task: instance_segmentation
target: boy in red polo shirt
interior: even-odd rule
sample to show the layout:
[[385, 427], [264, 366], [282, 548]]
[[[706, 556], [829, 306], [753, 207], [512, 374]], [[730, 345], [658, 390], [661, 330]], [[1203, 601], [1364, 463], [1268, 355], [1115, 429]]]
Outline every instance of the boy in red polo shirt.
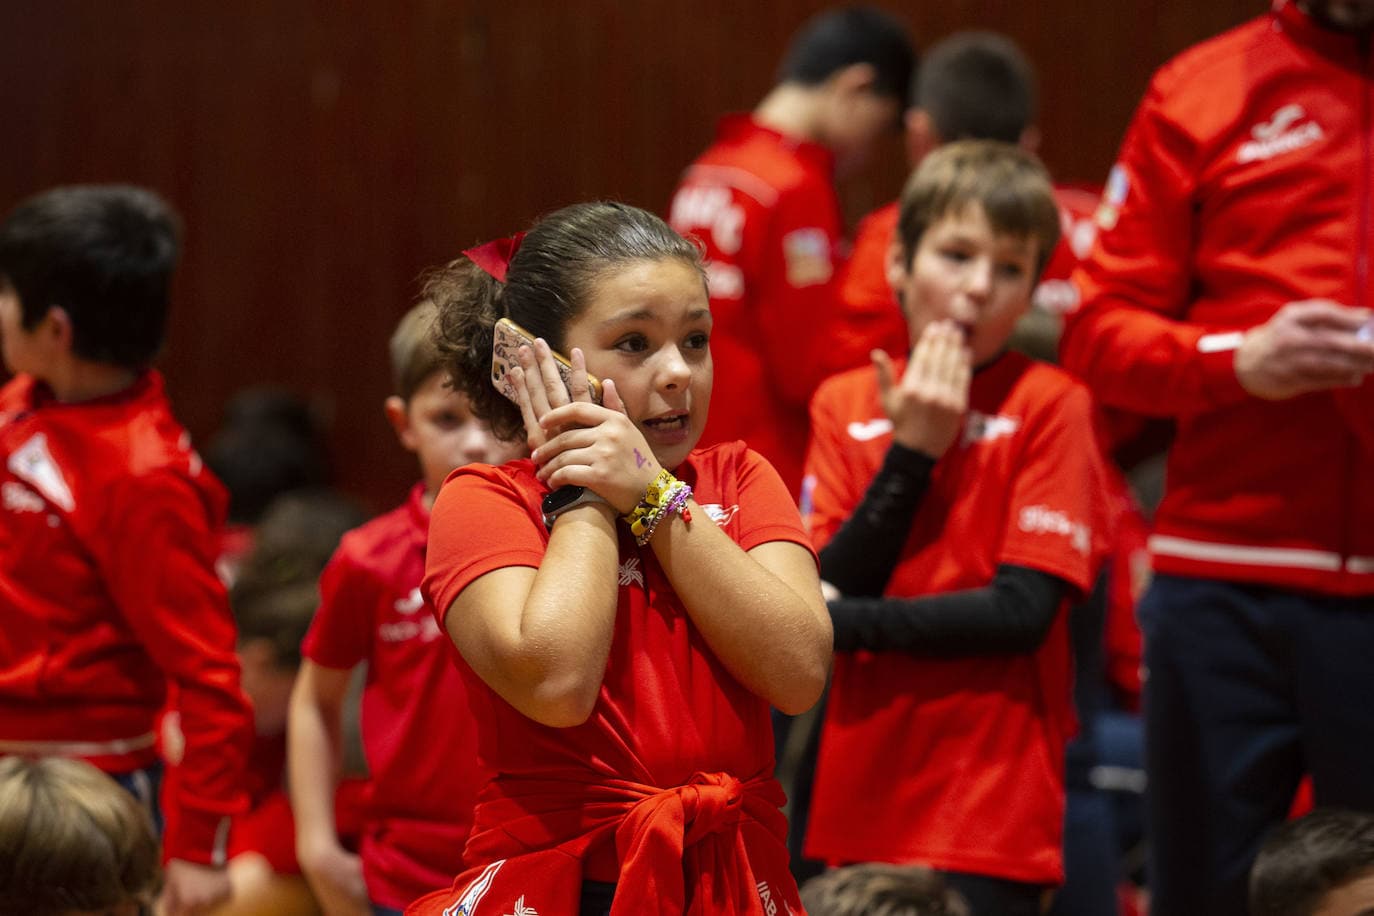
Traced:
[[716, 141], [687, 170], [673, 199], [669, 221], [674, 229], [704, 244], [714, 327], [711, 344], [718, 390], [749, 395], [717, 399], [701, 445], [741, 439], [769, 460], [795, 495], [799, 487], [808, 431], [807, 404], [825, 374], [821, 356], [829, 344], [825, 329], [835, 312], [838, 274], [845, 245], [843, 220], [834, 184], [836, 174], [854, 170], [884, 133], [895, 133], [915, 55], [901, 23], [882, 11], [860, 7], [827, 11], [810, 20], [793, 40], [781, 67], [781, 80], [751, 113], [727, 116], [719, 125]]
[[1009, 143], [966, 140], [929, 155], [906, 188], [887, 271], [906, 313], [915, 350], [904, 366], [875, 350], [874, 365], [828, 379], [814, 398], [805, 509], [825, 579], [841, 596], [830, 603], [838, 653], [822, 739], [806, 848], [807, 856], [834, 863], [875, 861], [927, 863], [945, 875], [978, 914], [1038, 914], [1045, 891], [1061, 881], [1065, 744], [1074, 727], [1066, 607], [1092, 587], [1101, 545], [1103, 471], [1093, 437], [1087, 390], [1058, 370], [1005, 349], [1059, 233], [1059, 219], [1048, 177], [1035, 159]]
[[[251, 711], [240, 687], [233, 620], [214, 566], [227, 495], [189, 446], [189, 436], [172, 414], [160, 374], [148, 366], [162, 344], [168, 307], [168, 284], [179, 252], [176, 218], [166, 203], [147, 190], [126, 186], [74, 186], [54, 189], [23, 202], [0, 226], [0, 328], [5, 366], [16, 375], [0, 394], [0, 754], [80, 757], [110, 774], [165, 819], [163, 854], [168, 860], [161, 907], [170, 915], [202, 911], [230, 894], [223, 856], [229, 816], [244, 807], [243, 767], [252, 735]], [[153, 724], [171, 695], [185, 743], [156, 800], [162, 767], [155, 744]]]
[[[468, 398], [449, 387], [430, 331], [437, 309], [426, 300], [406, 314], [393, 335], [390, 349], [396, 394], [386, 400], [386, 414], [403, 446], [417, 455], [423, 476], [403, 505], [346, 534], [321, 578], [321, 604], [302, 647], [304, 661], [294, 689], [289, 722], [290, 793], [297, 820], [297, 848], [300, 865], [328, 912], [395, 913], [418, 896], [449, 884], [461, 865], [477, 789], [485, 780], [475, 757], [475, 728], [464, 684], [449, 654], [453, 651], [421, 594], [430, 507], [445, 477], [456, 467], [476, 462], [497, 464], [523, 453], [523, 444], [501, 442], [470, 411]], [[363, 743], [373, 784], [360, 855], [350, 853], [341, 845], [334, 820], [341, 708], [353, 667], [368, 663], [361, 713]], [[428, 704], [437, 698], [445, 705], [438, 714]]]

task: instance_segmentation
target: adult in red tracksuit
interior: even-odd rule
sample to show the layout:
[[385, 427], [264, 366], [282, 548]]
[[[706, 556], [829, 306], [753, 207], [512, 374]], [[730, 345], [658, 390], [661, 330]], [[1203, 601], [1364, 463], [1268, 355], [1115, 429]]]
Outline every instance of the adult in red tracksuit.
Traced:
[[811, 20], [794, 38], [781, 68], [782, 78], [751, 114], [727, 116], [720, 124], [715, 142], [688, 168], [673, 198], [669, 220], [676, 230], [701, 242], [706, 252], [714, 327], [710, 344], [719, 388], [731, 394], [715, 402], [703, 445], [742, 439], [772, 463], [795, 496], [799, 490], [809, 428], [808, 403], [828, 371], [829, 330], [835, 319], [838, 277], [845, 247], [843, 219], [834, 185], [836, 173], [853, 169], [882, 134], [896, 125], [914, 57], [903, 27], [886, 14], [862, 7], [825, 12]]
[[1177, 421], [1164, 494], [1150, 542], [1156, 575], [1140, 609], [1146, 640], [1146, 707], [1154, 909], [1161, 914], [1246, 912], [1245, 875], [1265, 829], [1283, 817], [1304, 768], [1313, 774], [1318, 803], [1373, 809], [1374, 683], [1366, 674], [1374, 643], [1374, 487], [1368, 470], [1374, 460], [1374, 344], [1363, 338], [1374, 296], [1369, 270], [1374, 204], [1374, 65], [1370, 51], [1374, 2], [1281, 1], [1266, 15], [1185, 52], [1157, 72], [1128, 132], [1099, 209], [1097, 246], [1077, 275], [1083, 303], [1062, 340], [1062, 359], [1108, 405]]

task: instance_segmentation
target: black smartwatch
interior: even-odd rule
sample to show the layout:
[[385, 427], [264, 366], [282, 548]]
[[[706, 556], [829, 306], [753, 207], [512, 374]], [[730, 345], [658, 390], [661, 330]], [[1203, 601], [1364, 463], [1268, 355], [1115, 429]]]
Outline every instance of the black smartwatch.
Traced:
[[590, 503], [606, 503], [605, 499], [586, 487], [567, 485], [550, 492], [542, 499], [541, 509], [545, 526], [551, 528], [557, 516], [578, 506]]

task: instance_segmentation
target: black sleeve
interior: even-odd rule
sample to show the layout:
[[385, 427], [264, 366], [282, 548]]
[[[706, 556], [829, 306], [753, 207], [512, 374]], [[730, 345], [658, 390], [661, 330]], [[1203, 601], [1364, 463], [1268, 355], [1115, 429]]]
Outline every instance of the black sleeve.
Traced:
[[874, 650], [881, 651], [903, 651], [922, 656], [1019, 655], [1039, 648], [1069, 587], [1062, 579], [1032, 568], [1002, 564], [987, 587], [909, 598], [855, 597], [845, 596], [829, 602], [836, 651]]
[[819, 555], [821, 577], [847, 596], [880, 596], [885, 589], [909, 533], [917, 510], [928, 488], [935, 459], [921, 452], [893, 443], [888, 450], [883, 463], [854, 512]]

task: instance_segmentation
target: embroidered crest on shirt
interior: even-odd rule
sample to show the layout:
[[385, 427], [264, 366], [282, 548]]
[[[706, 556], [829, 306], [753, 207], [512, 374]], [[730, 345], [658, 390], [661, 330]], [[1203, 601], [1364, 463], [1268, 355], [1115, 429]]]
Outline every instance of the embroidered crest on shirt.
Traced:
[[1256, 124], [1251, 130], [1252, 139], [1241, 145], [1236, 155], [1236, 161], [1241, 164], [1257, 161], [1262, 161], [1309, 146], [1325, 137], [1322, 127], [1313, 119], [1303, 121], [1307, 116], [1305, 109], [1298, 103], [1289, 103], [1276, 110], [1269, 120]]
[[524, 904], [525, 896], [521, 895], [515, 902], [512, 913], [505, 916], [540, 916], [535, 909]]
[[639, 568], [640, 561], [638, 557], [630, 557], [619, 566], [619, 586], [628, 586], [636, 583], [643, 588], [646, 582]]
[[794, 287], [802, 287], [824, 283], [830, 280], [834, 270], [830, 240], [826, 232], [819, 228], [804, 228], [788, 233], [782, 240], [786, 269], [787, 282]]
[[739, 510], [738, 504], [727, 507], [720, 504], [705, 504], [700, 507], [718, 527], [725, 527], [735, 516]]
[[29, 484], [50, 501], [68, 512], [74, 510], [74, 499], [59, 467], [50, 454], [45, 433], [37, 433], [15, 450], [8, 459], [8, 469], [17, 477]]
[[488, 864], [478, 876], [470, 883], [456, 902], [445, 909], [442, 916], [473, 916], [477, 906], [490, 889], [497, 873], [504, 864], [505, 858]]
[[1000, 415], [988, 415], [969, 409], [961, 443], [965, 447], [978, 442], [989, 442], [1015, 434], [1020, 426], [1019, 418]]

